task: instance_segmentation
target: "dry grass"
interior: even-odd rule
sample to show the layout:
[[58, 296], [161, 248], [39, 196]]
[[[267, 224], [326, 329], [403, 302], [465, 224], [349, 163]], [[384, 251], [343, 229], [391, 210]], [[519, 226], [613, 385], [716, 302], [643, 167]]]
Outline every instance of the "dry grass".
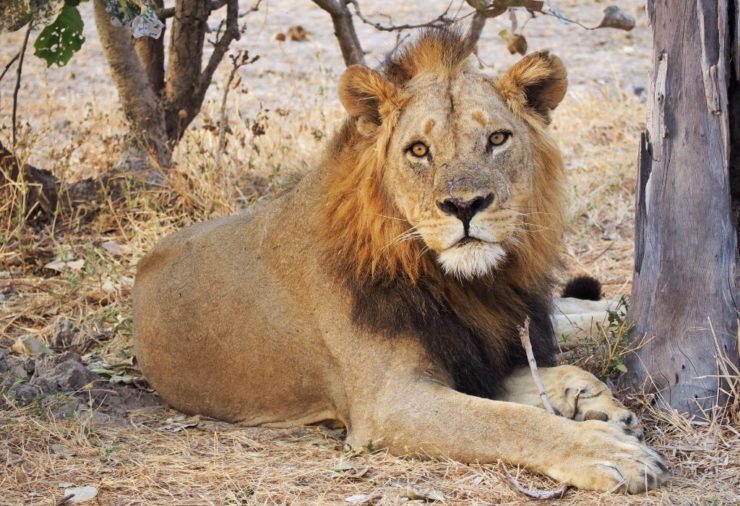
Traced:
[[[505, 485], [493, 466], [468, 466], [453, 462], [429, 462], [393, 457], [383, 453], [352, 455], [342, 452], [341, 433], [321, 428], [278, 430], [243, 428], [211, 421], [174, 433], [159, 430], [174, 413], [160, 407], [136, 411], [119, 424], [100, 424], [85, 415], [71, 420], [56, 420], [37, 405], [0, 411], [1, 430], [0, 453], [7, 464], [0, 469], [3, 504], [53, 504], [63, 496], [59, 483], [98, 486], [101, 504], [313, 504], [342, 503], [360, 493], [381, 504], [394, 504], [440, 492], [450, 504], [521, 504], [525, 499]], [[71, 346], [114, 365], [128, 361], [131, 347], [130, 284], [138, 258], [166, 233], [189, 223], [232, 212], [283, 191], [310, 164], [303, 153], [317, 153], [322, 143], [317, 138], [331, 131], [339, 113], [335, 107], [329, 115], [264, 112], [258, 120], [268, 127], [265, 136], [251, 135], [252, 121], [232, 125], [225, 166], [213, 168], [216, 134], [207, 126], [189, 133], [178, 155], [178, 163], [170, 178], [173, 191], [133, 196], [123, 204], [105, 207], [92, 221], [76, 223], [62, 218], [56, 225], [35, 231], [20, 225], [22, 185], [3, 189], [3, 244], [0, 250], [0, 289], [8, 298], [0, 307], [0, 333], [8, 343], [19, 336], [32, 335], [52, 345], [60, 321], [71, 321], [77, 330]], [[572, 224], [567, 239], [567, 261], [571, 271], [585, 270], [604, 278], [611, 296], [628, 292], [631, 263], [633, 160], [643, 109], [635, 99], [618, 94], [570, 97], [560, 112], [555, 129], [569, 161], [572, 189]], [[692, 424], [680, 417], [652, 411], [646, 398], [630, 400], [641, 409], [652, 445], [667, 455], [675, 477], [667, 489], [636, 498], [570, 491], [564, 502], [580, 504], [736, 504], [740, 499], [740, 433], [727, 423]], [[54, 258], [85, 260], [81, 270], [58, 273], [42, 267]], [[539, 477], [524, 475], [521, 481], [554, 487]], [[592, 369], [605, 366], [603, 358], [591, 353]], [[102, 245], [112, 240], [121, 247], [112, 254]]]
[[[310, 86], [296, 87], [290, 110], [263, 106], [253, 93], [231, 93], [231, 120], [226, 153], [218, 168], [214, 163], [218, 131], [217, 103], [210, 102], [177, 151], [168, 191], [133, 195], [120, 204], [107, 203], [94, 217], [64, 216], [40, 230], [23, 226], [25, 184], [9, 185], [0, 190], [0, 314], [0, 350], [18, 338], [30, 335], [52, 346], [79, 350], [87, 361], [103, 360], [112, 367], [131, 372], [131, 285], [138, 259], [165, 234], [194, 222], [236, 212], [285, 191], [314, 164], [342, 114], [332, 92], [338, 75], [323, 67], [311, 75]], [[528, 500], [504, 484], [495, 467], [393, 457], [383, 453], [347, 454], [339, 432], [319, 427], [282, 430], [247, 428], [206, 420], [178, 432], [163, 430], [175, 413], [163, 407], [140, 409], [115, 423], [101, 423], [85, 409], [73, 419], [55, 419], [42, 402], [20, 407], [5, 400], [7, 409], [0, 410], [0, 504], [55, 504], [64, 496], [60, 483], [98, 486], [100, 504], [348, 504], [346, 498], [363, 494], [369, 502], [384, 504], [418, 501], [441, 494], [449, 504], [522, 504]], [[566, 239], [566, 270], [561, 277], [585, 271], [602, 279], [611, 298], [629, 293], [631, 278], [636, 143], [646, 114], [639, 100], [612, 87], [599, 91], [571, 93], [558, 112], [554, 130], [569, 163], [572, 221]], [[625, 400], [641, 414], [650, 443], [668, 457], [674, 477], [668, 488], [635, 498], [570, 490], [562, 504], [740, 504], [740, 434], [736, 412], [713, 416], [707, 423], [692, 423], [676, 414], [653, 411], [648, 395]], [[121, 116], [93, 100], [84, 106], [79, 122], [63, 133], [53, 119], [54, 107], [46, 108], [47, 122], [22, 129], [21, 158], [41, 153], [55, 174], [69, 180], [97, 173], [112, 165], [122, 129]], [[596, 335], [582, 353], [567, 357], [603, 375], [611, 372], [614, 350]], [[56, 271], [43, 267], [53, 260], [85, 260], [81, 268]], [[520, 481], [552, 489], [556, 484], [523, 472]], [[72, 340], [60, 343], [58, 328], [72, 326]]]

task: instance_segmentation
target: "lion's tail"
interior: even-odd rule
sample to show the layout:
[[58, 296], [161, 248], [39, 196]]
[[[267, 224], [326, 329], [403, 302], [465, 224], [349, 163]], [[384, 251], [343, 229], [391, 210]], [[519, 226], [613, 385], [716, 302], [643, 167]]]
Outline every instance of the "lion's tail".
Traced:
[[587, 275], [575, 277], [569, 280], [562, 291], [562, 298], [575, 298], [585, 300], [589, 300], [598, 301], [602, 299], [602, 286], [599, 280]]

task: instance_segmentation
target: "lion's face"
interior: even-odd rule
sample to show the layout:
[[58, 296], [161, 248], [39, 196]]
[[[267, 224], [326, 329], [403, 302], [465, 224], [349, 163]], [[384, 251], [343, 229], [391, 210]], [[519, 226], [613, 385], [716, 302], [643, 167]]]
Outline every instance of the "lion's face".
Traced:
[[530, 134], [526, 124], [515, 116], [498, 94], [489, 80], [478, 74], [462, 72], [448, 80], [441, 80], [432, 75], [421, 75], [409, 85], [412, 95], [399, 118], [388, 146], [385, 183], [386, 192], [412, 227], [412, 232], [404, 237], [418, 237], [431, 249], [446, 272], [459, 277], [472, 277], [484, 275], [506, 259], [507, 253], [525, 225], [522, 217], [527, 211], [535, 165], [528, 153], [532, 152]]
[[[526, 236], [536, 233], [546, 219], [533, 217], [557, 205], [544, 189], [543, 144], [548, 142], [544, 133], [551, 112], [563, 98], [567, 84], [565, 71], [559, 59], [544, 52], [527, 56], [496, 82], [464, 66], [434, 65], [441, 57], [428, 58], [417, 73], [410, 58], [406, 68], [384, 74], [357, 65], [347, 70], [340, 84], [340, 96], [350, 115], [356, 118], [357, 131], [373, 143], [379, 162], [383, 193], [410, 228], [390, 242], [421, 240], [448, 274], [461, 278], [473, 278], [486, 275], [504, 263], [517, 248], [526, 250]], [[436, 52], [420, 47], [414, 55], [431, 56]], [[396, 216], [377, 216], [377, 220], [400, 219]], [[398, 73], [407, 75], [401, 82], [396, 78]]]

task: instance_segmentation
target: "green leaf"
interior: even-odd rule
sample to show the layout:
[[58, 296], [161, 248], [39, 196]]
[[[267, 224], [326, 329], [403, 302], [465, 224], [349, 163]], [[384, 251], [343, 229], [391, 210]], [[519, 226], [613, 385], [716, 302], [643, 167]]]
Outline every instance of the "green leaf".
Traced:
[[627, 373], [628, 371], [628, 369], [626, 365], [620, 361], [616, 364], [616, 369], [623, 373]]
[[45, 59], [48, 66], [55, 64], [61, 67], [67, 64], [74, 53], [80, 49], [85, 40], [83, 33], [84, 24], [80, 14], [75, 5], [80, 2], [77, 0], [67, 0], [62, 10], [54, 22], [44, 28], [37, 38], [34, 44], [36, 56]]

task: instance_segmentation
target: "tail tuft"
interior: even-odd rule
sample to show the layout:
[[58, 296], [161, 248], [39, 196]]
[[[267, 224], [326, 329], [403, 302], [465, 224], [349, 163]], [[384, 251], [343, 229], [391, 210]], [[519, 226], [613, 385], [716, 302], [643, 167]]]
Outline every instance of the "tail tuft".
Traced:
[[577, 276], [568, 281], [562, 292], [562, 297], [570, 297], [585, 300], [590, 300], [597, 301], [602, 299], [602, 287], [600, 282], [595, 278], [588, 276]]

